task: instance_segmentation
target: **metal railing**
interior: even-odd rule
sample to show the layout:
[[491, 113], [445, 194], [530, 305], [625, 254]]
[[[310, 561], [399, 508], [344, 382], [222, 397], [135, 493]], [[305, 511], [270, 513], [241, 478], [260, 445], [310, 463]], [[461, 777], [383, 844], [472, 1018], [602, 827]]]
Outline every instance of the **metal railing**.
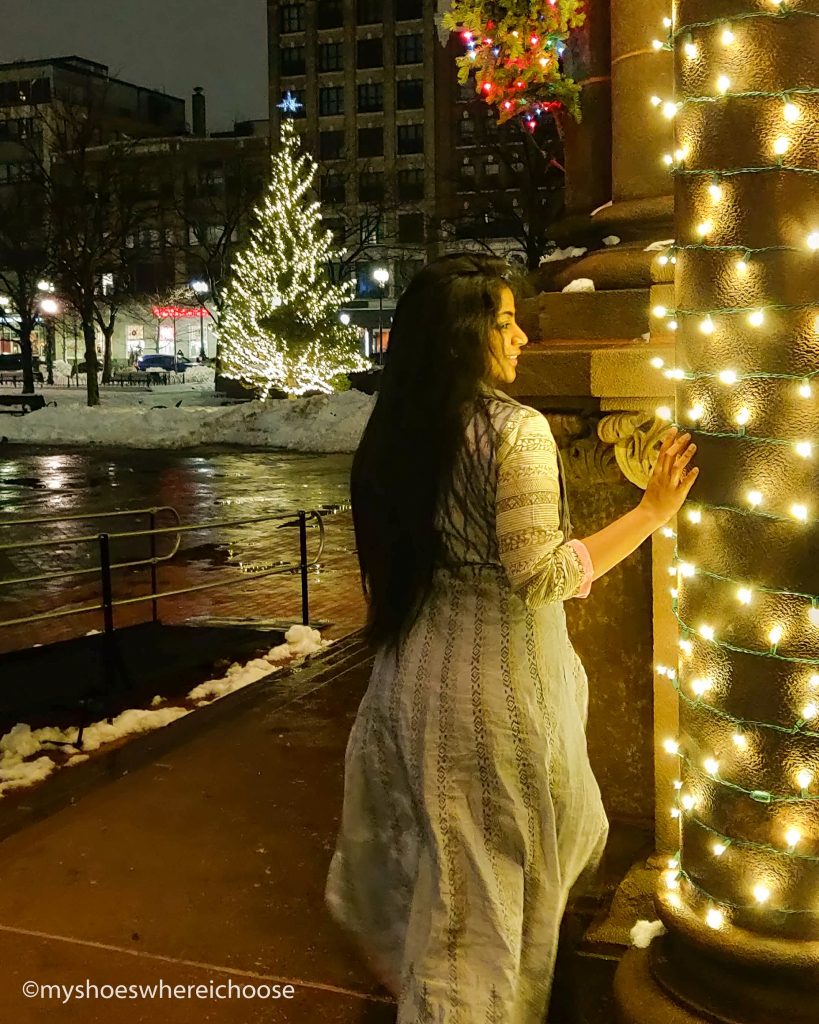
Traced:
[[[9, 627], [102, 611], [105, 633], [114, 631], [114, 609], [151, 601], [153, 621], [158, 621], [158, 600], [214, 589], [245, 585], [257, 579], [299, 571], [301, 578], [301, 612], [303, 625], [309, 624], [309, 569], [321, 560], [325, 544], [324, 517], [350, 509], [348, 503], [315, 509], [284, 513], [272, 513], [241, 518], [183, 524], [177, 511], [171, 506], [69, 516], [0, 520], [0, 529], [27, 527], [45, 527], [125, 517], [149, 516], [148, 528], [17, 541], [0, 545], [0, 554], [37, 549], [55, 549], [73, 545], [97, 545], [98, 564], [88, 567], [73, 566], [56, 571], [0, 579], [0, 588], [48, 582], [99, 573], [101, 596], [100, 602], [72, 608], [59, 608], [9, 619], [0, 619], [0, 627]], [[164, 591], [158, 589], [157, 568], [160, 563], [171, 561], [179, 550], [183, 534], [281, 521], [276, 529], [299, 526], [299, 561], [282, 563], [257, 571], [245, 572], [238, 578], [217, 580]], [[144, 567], [150, 567], [151, 581], [150, 592], [118, 599], [114, 598], [112, 573], [116, 570]], [[111, 560], [111, 543], [133, 539], [149, 538], [150, 555], [117, 562]], [[319, 529], [318, 550], [312, 560], [308, 562], [307, 543], [307, 526], [314, 519]], [[157, 539], [174, 538], [170, 550], [165, 553], [157, 553]], [[164, 513], [170, 514], [175, 522], [169, 526], [157, 526], [157, 518]]]
[[[319, 563], [325, 548], [325, 517], [351, 509], [348, 503], [286, 513], [274, 513], [188, 524], [183, 524], [175, 507], [165, 506], [110, 512], [52, 517], [0, 520], [0, 529], [31, 527], [48, 528], [74, 523], [84, 524], [101, 520], [148, 517], [149, 527], [144, 528], [14, 541], [0, 545], [0, 555], [33, 550], [47, 551], [71, 546], [88, 547], [98, 555], [97, 564], [90, 566], [74, 565], [58, 570], [0, 579], [0, 588], [46, 583], [99, 573], [101, 598], [99, 602], [78, 607], [63, 608], [0, 620], [0, 627], [9, 627], [98, 612], [102, 613], [103, 629], [101, 637], [105, 688], [112, 695], [117, 676], [126, 674], [115, 639], [115, 608], [151, 602], [152, 622], [159, 622], [158, 602], [164, 599], [216, 589], [243, 585], [272, 576], [299, 572], [301, 579], [301, 616], [303, 624], [309, 625], [309, 569]], [[179, 551], [184, 534], [276, 522], [276, 529], [299, 527], [299, 560], [277, 564], [227, 579], [221, 574], [218, 580], [165, 590], [159, 590], [157, 572], [159, 564], [170, 562]], [[150, 569], [150, 592], [118, 599], [114, 598], [113, 571], [146, 567]], [[142, 538], [149, 539], [148, 556], [112, 561], [111, 546], [114, 541], [129, 541]], [[72, 742], [54, 741], [56, 745], [81, 747], [89, 709], [83, 698], [77, 740]], [[319, 530], [318, 550], [308, 562], [307, 529], [314, 520]], [[165, 538], [171, 539], [170, 549], [163, 553], [158, 552], [158, 542]], [[170, 514], [172, 525], [158, 526], [159, 517]]]

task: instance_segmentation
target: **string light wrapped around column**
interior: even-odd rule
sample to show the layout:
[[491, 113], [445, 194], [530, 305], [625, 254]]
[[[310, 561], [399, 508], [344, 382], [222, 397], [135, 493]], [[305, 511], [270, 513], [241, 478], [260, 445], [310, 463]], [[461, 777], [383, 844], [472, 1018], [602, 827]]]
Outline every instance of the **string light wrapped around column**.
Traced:
[[758, 1002], [776, 997], [777, 1012], [794, 1024], [816, 1019], [815, 993], [819, 980], [819, 459], [819, 65], [819, 4], [794, 0], [705, 4], [700, 0], [679, 0], [654, 47], [674, 50], [676, 95], [648, 98], [661, 116], [674, 118], [675, 149], [661, 157], [675, 178], [676, 239], [662, 259], [675, 262], [675, 308], [655, 307], [652, 313], [676, 329], [676, 366], [654, 365], [676, 384], [676, 408], [657, 411], [695, 439], [700, 476], [679, 518], [671, 598], [680, 629], [678, 665], [657, 667], [680, 694], [680, 734], [665, 741], [667, 755], [678, 759], [681, 771], [669, 798], [669, 812], [680, 824], [680, 849], [669, 861], [656, 899], [670, 934], [653, 957], [653, 970], [665, 990], [688, 1002], [683, 974], [703, 980], [718, 961], [713, 990], [690, 1000], [689, 1006], [708, 1007], [708, 1020], [770, 1019], [756, 1016]]

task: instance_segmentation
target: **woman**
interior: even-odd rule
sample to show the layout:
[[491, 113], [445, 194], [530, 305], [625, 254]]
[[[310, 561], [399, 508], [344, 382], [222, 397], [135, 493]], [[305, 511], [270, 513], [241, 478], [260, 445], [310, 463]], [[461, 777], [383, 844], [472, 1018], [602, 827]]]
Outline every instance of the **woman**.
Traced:
[[680, 508], [698, 472], [685, 469], [695, 450], [688, 437], [666, 436], [648, 490], [637, 508], [583, 542], [572, 539], [559, 454], [545, 416], [514, 401], [498, 388], [515, 381], [517, 358], [528, 340], [516, 321], [508, 265], [488, 256], [458, 255], [435, 260], [415, 277], [397, 304], [379, 396], [353, 462], [351, 489], [358, 554], [369, 607], [367, 634], [377, 656], [347, 747], [342, 823], [327, 883], [327, 903], [334, 918], [352, 934], [379, 979], [398, 998], [398, 1024], [542, 1024], [547, 1010], [560, 922], [571, 886], [603, 850], [608, 826], [586, 750], [587, 676], [568, 638], [563, 600], [588, 595], [592, 583], [634, 550]]

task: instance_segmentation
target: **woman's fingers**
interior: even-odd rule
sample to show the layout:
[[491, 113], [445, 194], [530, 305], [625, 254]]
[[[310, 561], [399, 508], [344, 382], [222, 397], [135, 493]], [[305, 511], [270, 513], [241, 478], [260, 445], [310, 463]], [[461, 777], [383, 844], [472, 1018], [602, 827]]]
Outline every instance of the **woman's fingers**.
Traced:
[[682, 482], [686, 497], [699, 473], [699, 468], [694, 466], [686, 475]]

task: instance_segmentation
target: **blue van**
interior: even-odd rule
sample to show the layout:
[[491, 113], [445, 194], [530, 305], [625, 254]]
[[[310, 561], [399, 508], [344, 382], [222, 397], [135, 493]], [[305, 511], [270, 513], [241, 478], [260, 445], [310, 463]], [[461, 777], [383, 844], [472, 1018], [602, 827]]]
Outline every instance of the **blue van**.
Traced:
[[144, 371], [151, 369], [159, 369], [169, 372], [183, 372], [193, 364], [190, 361], [180, 356], [172, 354], [164, 354], [152, 353], [139, 356], [136, 362], [137, 369]]

